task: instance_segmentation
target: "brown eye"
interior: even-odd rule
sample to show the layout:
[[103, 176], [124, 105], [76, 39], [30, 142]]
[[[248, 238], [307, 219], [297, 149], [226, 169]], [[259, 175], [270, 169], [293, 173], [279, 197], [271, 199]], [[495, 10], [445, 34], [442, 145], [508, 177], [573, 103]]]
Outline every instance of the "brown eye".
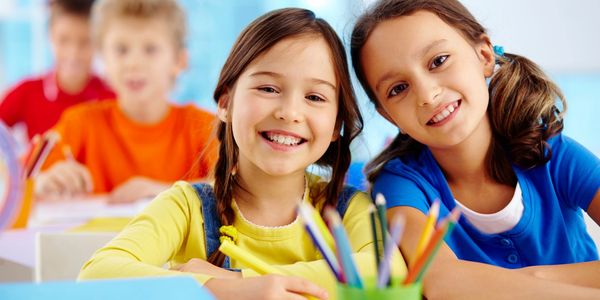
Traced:
[[272, 87], [261, 87], [257, 89], [260, 91], [262, 91], [266, 93], [277, 93], [277, 91]]
[[435, 58], [432, 62], [430, 66], [430, 69], [434, 69], [442, 65], [446, 61], [449, 56], [450, 55], [443, 55]]
[[391, 89], [388, 95], [388, 98], [396, 96], [400, 94], [405, 90], [408, 88], [408, 84], [403, 83], [395, 86]]
[[305, 98], [311, 101], [318, 102], [326, 101], [324, 99], [316, 95], [309, 95]]

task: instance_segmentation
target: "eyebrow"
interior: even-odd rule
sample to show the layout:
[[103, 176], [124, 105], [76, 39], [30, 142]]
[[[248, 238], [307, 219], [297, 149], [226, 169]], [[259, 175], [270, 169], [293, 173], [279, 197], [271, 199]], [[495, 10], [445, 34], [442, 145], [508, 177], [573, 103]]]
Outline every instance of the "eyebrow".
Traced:
[[[422, 57], [423, 56], [427, 53], [433, 48], [437, 46], [446, 42], [447, 42], [447, 39], [439, 39], [429, 44], [420, 51], [418, 57]], [[390, 71], [382, 76], [380, 80], [379, 79], [375, 87], [376, 91], [380, 91], [379, 90], [382, 84], [389, 80], [397, 74], [396, 72], [392, 71]]]
[[[269, 76], [277, 78], [281, 78], [285, 76], [279, 73], [268, 71], [258, 71], [256, 72], [252, 73], [248, 76], [254, 77], [261, 76]], [[332, 88], [333, 90], [337, 90], [336, 86], [332, 83], [326, 80], [317, 78], [309, 78], [309, 81], [313, 82], [313, 83], [326, 85]]]

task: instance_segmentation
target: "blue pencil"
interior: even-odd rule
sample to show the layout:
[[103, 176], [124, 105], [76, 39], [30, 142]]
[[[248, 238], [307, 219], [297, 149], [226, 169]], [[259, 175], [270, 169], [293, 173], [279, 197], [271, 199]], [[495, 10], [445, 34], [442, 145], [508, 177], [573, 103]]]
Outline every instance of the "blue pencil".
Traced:
[[324, 259], [327, 263], [334, 275], [338, 281], [342, 282], [345, 280], [341, 275], [340, 271], [340, 267], [336, 258], [331, 249], [327, 245], [325, 241], [321, 235], [316, 225], [313, 220], [310, 208], [306, 207], [306, 203], [301, 203], [298, 207], [298, 213], [304, 222], [305, 228], [313, 242], [317, 248], [321, 253]]
[[358, 288], [363, 288], [363, 284], [352, 256], [353, 252], [346, 233], [339, 215], [334, 209], [327, 207], [325, 210], [325, 215], [329, 220], [338, 253], [343, 271], [348, 285]]

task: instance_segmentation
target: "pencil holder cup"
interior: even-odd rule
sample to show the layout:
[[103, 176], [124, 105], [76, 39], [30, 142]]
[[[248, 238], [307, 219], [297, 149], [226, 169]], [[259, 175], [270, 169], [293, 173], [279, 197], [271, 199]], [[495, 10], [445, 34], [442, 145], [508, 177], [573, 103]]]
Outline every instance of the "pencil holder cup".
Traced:
[[422, 299], [422, 287], [421, 282], [419, 282], [407, 285], [403, 285], [399, 284], [400, 280], [398, 279], [391, 279], [395, 284], [382, 289], [377, 288], [375, 278], [366, 278], [364, 283], [365, 287], [362, 289], [346, 285], [347, 284], [338, 283], [337, 288], [337, 299], [342, 300], [365, 300], [370, 299], [385, 300], [389, 299], [392, 300], [418, 300]]
[[20, 204], [20, 208], [17, 212], [14, 223], [13, 222], [12, 228], [23, 228], [27, 227], [29, 216], [32, 209], [34, 199], [34, 179], [30, 178], [26, 178], [24, 182], [23, 188], [22, 199]]

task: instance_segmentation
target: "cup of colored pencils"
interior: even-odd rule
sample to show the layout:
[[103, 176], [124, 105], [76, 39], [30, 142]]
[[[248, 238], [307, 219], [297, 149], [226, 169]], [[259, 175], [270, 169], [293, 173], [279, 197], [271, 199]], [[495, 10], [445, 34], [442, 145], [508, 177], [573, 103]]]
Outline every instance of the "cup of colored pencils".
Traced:
[[[324, 217], [327, 222], [323, 220], [313, 207], [306, 203], [302, 203], [299, 207], [298, 211], [308, 233], [325, 260], [337, 282], [337, 299], [421, 299], [421, 282], [405, 285], [400, 283], [402, 278], [390, 277], [392, 269], [392, 254], [397, 251], [398, 243], [404, 230], [405, 217], [401, 216], [393, 218], [390, 223], [391, 233], [387, 234], [387, 220], [379, 222], [380, 218], [373, 207], [372, 227], [376, 228], [374, 237], [378, 271], [377, 276], [362, 278], [354, 261], [351, 248], [347, 234], [342, 224], [341, 218], [335, 209], [328, 207], [324, 208]], [[382, 240], [377, 237], [386, 237], [382, 247], [376, 242]], [[383, 213], [385, 219], [385, 203], [383, 203], [383, 210], [378, 210]]]
[[373, 277], [369, 277], [365, 278], [363, 286], [359, 288], [348, 284], [338, 283], [338, 299], [421, 299], [422, 295], [422, 286], [421, 282], [416, 282], [408, 284], [402, 284], [402, 278], [390, 275], [392, 274], [392, 259], [393, 253], [398, 251], [398, 247], [404, 231], [405, 223], [405, 219], [403, 215], [396, 215], [389, 222], [387, 221], [385, 200], [382, 195], [377, 195], [374, 205], [369, 206], [370, 217], [375, 259], [377, 268], [377, 275]]

